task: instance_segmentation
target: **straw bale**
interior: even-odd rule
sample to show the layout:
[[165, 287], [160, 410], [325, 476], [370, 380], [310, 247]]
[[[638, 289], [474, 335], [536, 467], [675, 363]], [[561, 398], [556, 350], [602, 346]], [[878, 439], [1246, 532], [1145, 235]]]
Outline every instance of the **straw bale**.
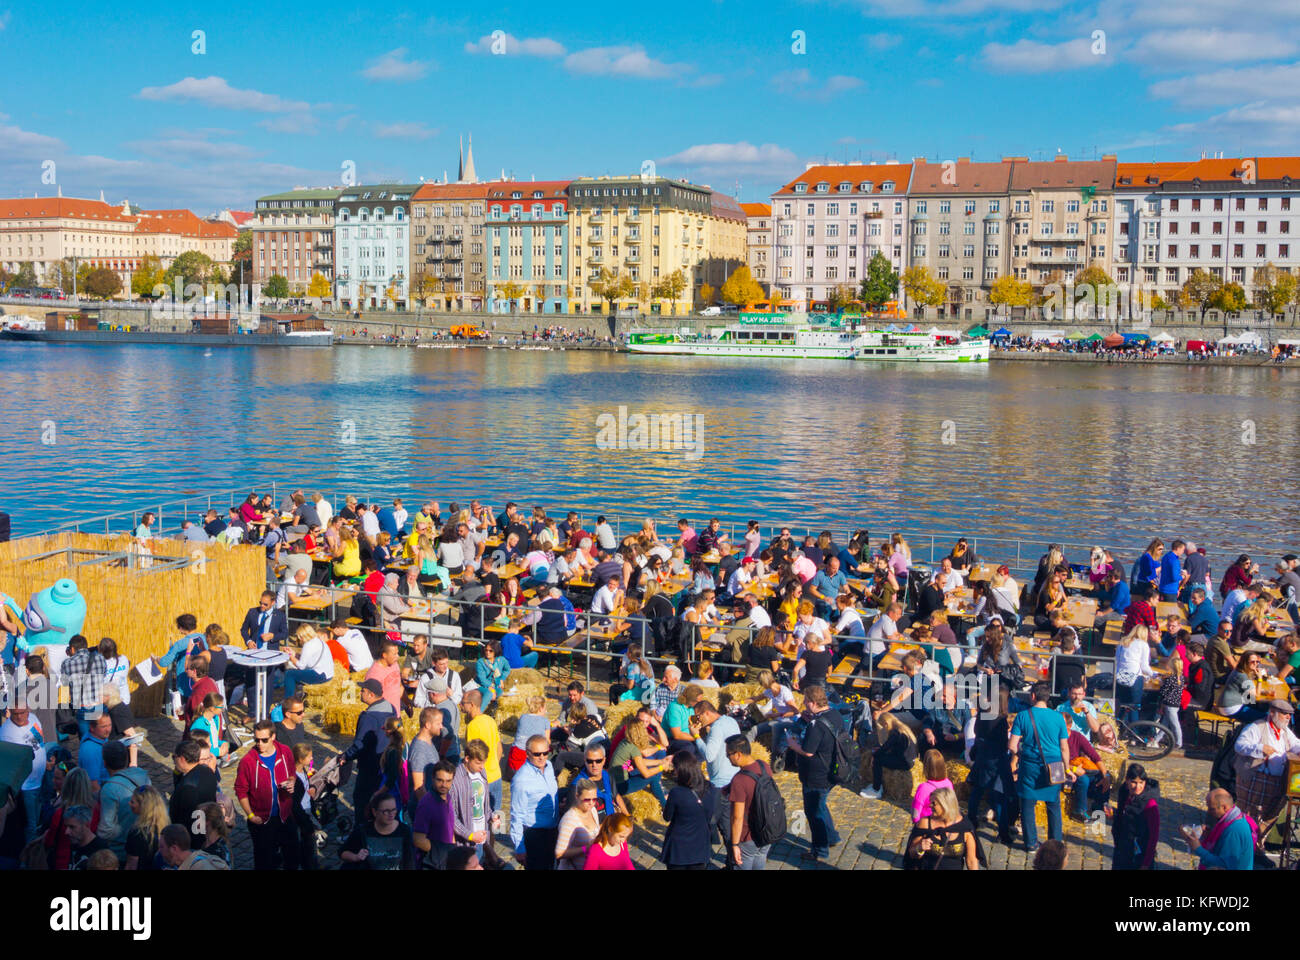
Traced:
[[[702, 695], [701, 699], [705, 700], [712, 704], [715, 708], [721, 711], [720, 701], [721, 697], [720, 688], [712, 687], [701, 687]], [[680, 703], [682, 694], [688, 684], [683, 683], [677, 699]]]
[[612, 738], [615, 733], [623, 724], [627, 717], [635, 714], [642, 705], [639, 700], [628, 700], [613, 704], [606, 708], [605, 730], [607, 735]]
[[521, 683], [515, 684], [512, 675], [508, 680], [502, 696], [526, 700], [532, 697], [545, 697], [545, 688], [541, 685], [537, 685]]
[[502, 733], [514, 734], [517, 730], [519, 717], [529, 712], [527, 697], [521, 696], [505, 695], [497, 700], [495, 718]]
[[633, 819], [637, 823], [652, 821], [660, 823], [664, 822], [661, 808], [657, 799], [647, 791], [643, 790], [624, 795], [624, 801], [628, 808]]
[[721, 687], [719, 693], [719, 703], [720, 709], [725, 710], [728, 705], [733, 702], [747, 703], [762, 694], [764, 688], [755, 683], [732, 683]]
[[342, 736], [354, 736], [356, 732], [357, 721], [361, 713], [367, 708], [358, 701], [357, 703], [336, 703], [326, 706], [323, 712], [323, 722], [327, 729], [332, 729]]
[[[883, 797], [891, 802], [910, 807], [916, 788], [925, 781], [923, 765], [918, 759], [907, 771], [887, 769], [883, 771]], [[867, 783], [871, 779], [869, 766], [866, 772]]]
[[769, 748], [762, 743], [752, 742], [750, 752], [755, 760], [760, 760], [770, 765], [771, 759], [771, 754]]
[[517, 683], [545, 687], [546, 680], [542, 673], [532, 668], [518, 668], [512, 669], [507, 679], [507, 686]]
[[962, 760], [955, 760], [949, 759], [947, 763], [948, 776], [952, 783], [958, 799], [964, 802], [969, 798], [970, 788], [968, 781], [971, 770]]

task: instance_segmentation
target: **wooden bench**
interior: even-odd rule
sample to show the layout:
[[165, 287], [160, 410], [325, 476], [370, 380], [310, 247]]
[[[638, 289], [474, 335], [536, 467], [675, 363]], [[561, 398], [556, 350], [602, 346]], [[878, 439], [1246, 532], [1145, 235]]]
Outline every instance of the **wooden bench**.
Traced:
[[1196, 710], [1195, 715], [1196, 726], [1198, 733], [1202, 729], [1201, 725], [1207, 721], [1210, 725], [1210, 731], [1213, 738], [1220, 739], [1220, 727], [1231, 730], [1236, 722], [1232, 717], [1226, 716], [1215, 711], [1203, 710]]

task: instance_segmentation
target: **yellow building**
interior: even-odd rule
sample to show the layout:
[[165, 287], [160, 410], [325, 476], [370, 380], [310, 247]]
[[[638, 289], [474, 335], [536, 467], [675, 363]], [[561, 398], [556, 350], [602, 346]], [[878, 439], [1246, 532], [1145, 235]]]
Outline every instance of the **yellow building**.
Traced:
[[[716, 290], [735, 268], [745, 262], [745, 214], [730, 198], [700, 186], [665, 178], [649, 176], [580, 178], [569, 184], [568, 259], [569, 313], [606, 313], [610, 304], [592, 286], [615, 277], [627, 276], [633, 292], [614, 301], [615, 310], [684, 315], [699, 307], [699, 288], [706, 283]], [[661, 287], [680, 272], [682, 284], [675, 300]]]

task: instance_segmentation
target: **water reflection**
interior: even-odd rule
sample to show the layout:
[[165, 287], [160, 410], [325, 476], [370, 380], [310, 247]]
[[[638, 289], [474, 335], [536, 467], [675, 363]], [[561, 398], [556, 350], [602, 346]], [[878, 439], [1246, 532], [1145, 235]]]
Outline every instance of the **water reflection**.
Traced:
[[[0, 406], [0, 501], [21, 531], [195, 489], [203, 491], [295, 476], [373, 496], [431, 491], [584, 507], [624, 507], [629, 514], [708, 513], [892, 525], [1113, 543], [1189, 534], [1224, 553], [1247, 547], [1277, 552], [1297, 546], [1299, 527], [1288, 484], [1300, 426], [1293, 412], [1300, 386], [1294, 372], [1267, 368], [1193, 368], [1031, 363], [975, 365], [875, 365], [838, 361], [763, 362], [618, 356], [591, 353], [341, 348], [332, 350], [226, 349], [145, 346], [113, 349], [15, 344], [0, 346], [5, 391]], [[704, 415], [704, 458], [693, 462], [677, 451], [597, 450], [597, 416], [630, 410]], [[41, 422], [56, 423], [57, 443], [41, 444]], [[1257, 444], [1242, 444], [1243, 421], [1253, 421]]]

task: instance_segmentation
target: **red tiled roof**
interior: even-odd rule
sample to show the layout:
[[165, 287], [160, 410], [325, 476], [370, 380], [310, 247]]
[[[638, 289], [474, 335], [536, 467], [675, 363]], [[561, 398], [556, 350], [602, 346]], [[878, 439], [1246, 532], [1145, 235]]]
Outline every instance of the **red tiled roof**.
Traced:
[[32, 198], [0, 199], [0, 219], [72, 218], [131, 222], [136, 218], [121, 213], [121, 205], [114, 205], [98, 201], [75, 198], [51, 197], [46, 198], [36, 197]]
[[954, 169], [955, 176], [947, 178], [955, 182], [945, 182], [945, 164], [916, 161], [912, 168], [912, 178], [909, 188], [909, 194], [925, 195], [1005, 194], [1009, 192], [1012, 169], [1017, 165], [1009, 160], [991, 163], [972, 163], [966, 160], [958, 160]]
[[869, 181], [873, 184], [872, 193], [881, 193], [880, 186], [884, 181], [894, 181], [894, 193], [904, 193], [908, 190], [912, 169], [912, 164], [841, 164], [837, 165], [815, 165], [782, 187], [777, 194], [795, 194], [794, 185], [801, 182], [807, 184], [809, 193], [813, 193], [817, 183], [826, 182], [830, 184], [830, 192], [834, 192], [840, 182], [850, 182], [854, 191], [858, 192], [859, 183]]
[[1059, 158], [1053, 161], [1041, 162], [1016, 162], [1013, 166], [1010, 189], [1015, 190], [1040, 189], [1045, 187], [1051, 189], [1066, 189], [1090, 186], [1108, 189], [1114, 187], [1117, 163], [1113, 160], [1091, 161], [1072, 161]]
[[412, 199], [417, 201], [428, 200], [480, 199], [485, 199], [492, 184], [424, 183], [415, 193]]
[[1154, 186], [1169, 180], [1177, 179], [1180, 172], [1188, 165], [1187, 161], [1168, 161], [1164, 162], [1140, 163], [1117, 163], [1116, 180], [1116, 188]]
[[[565, 180], [553, 181], [499, 181], [484, 185], [487, 189], [486, 199], [490, 205], [499, 205], [506, 209], [513, 203], [530, 207], [535, 204], [541, 204], [546, 211], [551, 212], [557, 204], [565, 204], [567, 200], [567, 189], [571, 181]], [[515, 193], [521, 194], [518, 198], [511, 196]], [[542, 193], [541, 197], [534, 197], [535, 193]], [[421, 197], [417, 192], [416, 199]]]
[[771, 216], [771, 208], [770, 204], [764, 203], [741, 203], [740, 206], [748, 217], [767, 216]]
[[227, 211], [237, 226], [241, 226], [254, 218], [254, 213], [249, 211], [239, 211], [232, 210]]

